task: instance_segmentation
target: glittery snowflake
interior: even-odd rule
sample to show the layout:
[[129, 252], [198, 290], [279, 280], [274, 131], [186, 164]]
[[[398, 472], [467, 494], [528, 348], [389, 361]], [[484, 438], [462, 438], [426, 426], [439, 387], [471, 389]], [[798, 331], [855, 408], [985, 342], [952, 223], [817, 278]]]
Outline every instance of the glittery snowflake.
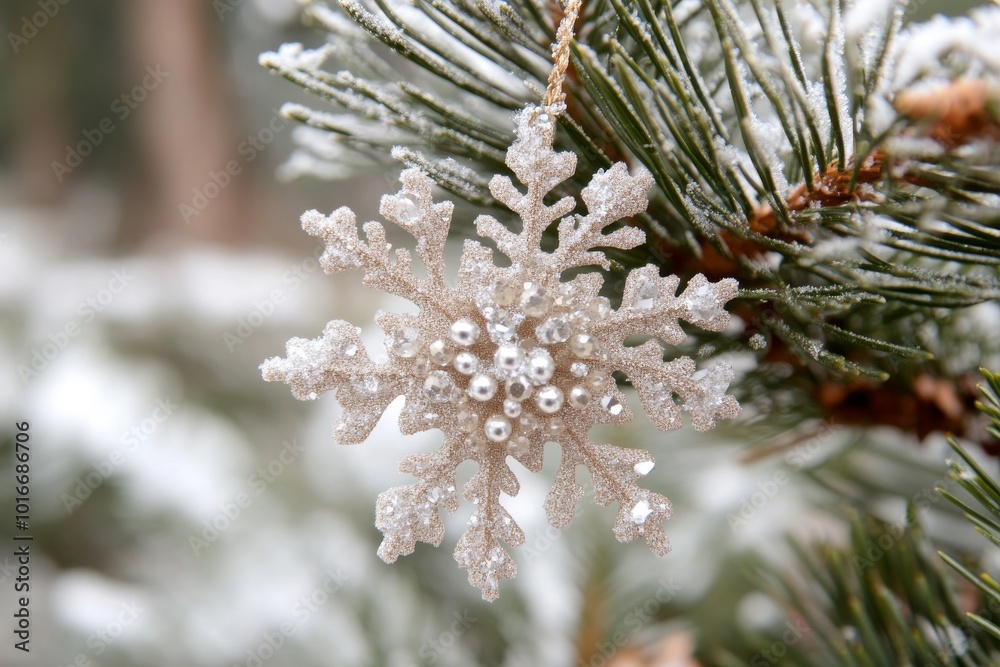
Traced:
[[[578, 203], [570, 196], [547, 206], [543, 198], [576, 171], [576, 155], [553, 150], [554, 110], [530, 105], [516, 117], [517, 137], [505, 160], [527, 191], [523, 194], [508, 177], [495, 176], [489, 184], [493, 196], [521, 217], [519, 233], [486, 215], [475, 220], [479, 235], [490, 239], [510, 263], [499, 268], [490, 247], [466, 240], [455, 287], [445, 282], [443, 257], [454, 206], [449, 202], [433, 203], [431, 180], [418, 169], [403, 170], [400, 193], [382, 197], [380, 213], [416, 238], [415, 252], [426, 268], [426, 277], [415, 276], [407, 248], [390, 251], [382, 224], [367, 222], [361, 240], [353, 212], [344, 206], [327, 216], [311, 210], [301, 218], [305, 231], [326, 241], [322, 264], [327, 273], [362, 268], [365, 285], [409, 299], [419, 307], [419, 315], [377, 313], [376, 321], [386, 335], [387, 363], [373, 363], [360, 342], [359, 329], [340, 319], [330, 322], [319, 339], [290, 339], [286, 358], [270, 358], [261, 366], [265, 380], [287, 382], [298, 399], [311, 399], [333, 390], [344, 412], [333, 434], [344, 445], [365, 441], [391, 400], [406, 396], [399, 424], [404, 435], [435, 428], [444, 431], [444, 445], [435, 452], [404, 457], [399, 469], [420, 479], [416, 484], [391, 488], [378, 497], [376, 524], [385, 537], [377, 553], [388, 563], [413, 551], [418, 540], [438, 546], [445, 532], [439, 511], [458, 509], [455, 470], [464, 460], [475, 460], [479, 470], [463, 489], [463, 497], [475, 505], [467, 532], [459, 539], [454, 557], [488, 601], [497, 598], [499, 581], [513, 577], [517, 567], [503, 545], [520, 546], [525, 535], [499, 501], [502, 493], [517, 495], [518, 483], [506, 460], [509, 455], [534, 472], [540, 471], [545, 443], [558, 442], [563, 456], [544, 507], [551, 525], [559, 529], [570, 523], [583, 492], [574, 470], [581, 464], [591, 472], [596, 501], [620, 506], [613, 532], [622, 543], [643, 537], [658, 556], [670, 549], [661, 525], [671, 514], [669, 499], [636, 485], [655, 465], [649, 452], [593, 443], [587, 434], [594, 425], [626, 423], [632, 416], [612, 375], [617, 370], [627, 377], [655, 425], [666, 431], [681, 427], [681, 410], [688, 412], [696, 430], [712, 429], [717, 418], [735, 418], [740, 406], [726, 391], [734, 373], [725, 362], [700, 371], [687, 356], [664, 361], [665, 345], [676, 345], [687, 337], [678, 320], [712, 331], [722, 331], [730, 318], [723, 305], [737, 294], [732, 278], [711, 284], [700, 274], [693, 277], [678, 296], [679, 278], [661, 277], [653, 264], [629, 273], [618, 309], [599, 293], [603, 275], [594, 269], [564, 281], [567, 270], [610, 266], [600, 248], [632, 249], [645, 241], [643, 231], [627, 225], [605, 234], [608, 225], [646, 210], [652, 177], [643, 170], [632, 176], [621, 162], [595, 175], [581, 194], [587, 215], [573, 213]], [[558, 246], [551, 254], [540, 249], [543, 232], [558, 219]], [[648, 338], [639, 346], [625, 344], [635, 335]]]

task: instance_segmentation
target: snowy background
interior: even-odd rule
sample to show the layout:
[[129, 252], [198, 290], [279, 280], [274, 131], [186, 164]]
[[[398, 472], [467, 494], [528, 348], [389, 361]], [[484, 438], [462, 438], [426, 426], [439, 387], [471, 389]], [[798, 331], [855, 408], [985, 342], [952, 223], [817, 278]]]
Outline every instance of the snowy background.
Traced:
[[[732, 618], [749, 631], [784, 622], [779, 609], [744, 583], [730, 564], [748, 549], [781, 559], [786, 531], [835, 538], [840, 525], [824, 517], [805, 471], [848, 446], [855, 434], [829, 431], [761, 464], [744, 461], [739, 430], [661, 435], [643, 417], [602, 437], [650, 449], [661, 461], [649, 484], [674, 500], [675, 516], [666, 526], [675, 552], [660, 561], [641, 544], [617, 545], [610, 531], [614, 512], [584, 500], [574, 525], [560, 533], [546, 526], [541, 508], [555, 458], [539, 476], [521, 475], [523, 493], [506, 504], [528, 536], [516, 557], [520, 572], [494, 605], [483, 603], [450, 556], [468, 507], [447, 518], [450, 534], [439, 550], [424, 545], [391, 567], [375, 556], [374, 499], [381, 490], [407, 481], [395, 468], [401, 454], [434, 449], [439, 433], [402, 438], [389, 414], [366, 445], [334, 447], [330, 432], [337, 407], [329, 398], [301, 405], [284, 386], [261, 382], [258, 365], [293, 336], [315, 336], [333, 315], [359, 324], [371, 351], [382, 345], [370, 319], [377, 309], [399, 306], [357, 285], [357, 275], [323, 276], [315, 260], [318, 245], [297, 227], [300, 211], [351, 205], [364, 220], [375, 216], [379, 194], [394, 191], [394, 172], [346, 180], [279, 182], [296, 130], [273, 111], [285, 100], [302, 100], [300, 91], [258, 68], [256, 54], [290, 40], [316, 44], [320, 36], [300, 25], [294, 0], [150, 0], [69, 2], [36, 22], [42, 3], [15, 0], [2, 8], [0, 167], [0, 410], [6, 427], [0, 431], [0, 505], [11, 509], [12, 422], [29, 420], [32, 434], [32, 654], [16, 652], [4, 628], [0, 664], [7, 666], [432, 665], [562, 665], [589, 651], [616, 665], [687, 665], [691, 642], [712, 643], [712, 628]], [[886, 432], [878, 446], [912, 450], [916, 470], [905, 483], [916, 493], [932, 484], [944, 451], [936, 440], [919, 450]], [[13, 558], [0, 548], [0, 617], [11, 619]], [[879, 466], [877, 446], [860, 461], [846, 456], [841, 466]], [[913, 18], [928, 18], [936, 3], [918, 3]], [[581, 612], [596, 605], [610, 624]], [[901, 503], [886, 502], [886, 516], [899, 516]], [[0, 538], [10, 545], [6, 508]]]

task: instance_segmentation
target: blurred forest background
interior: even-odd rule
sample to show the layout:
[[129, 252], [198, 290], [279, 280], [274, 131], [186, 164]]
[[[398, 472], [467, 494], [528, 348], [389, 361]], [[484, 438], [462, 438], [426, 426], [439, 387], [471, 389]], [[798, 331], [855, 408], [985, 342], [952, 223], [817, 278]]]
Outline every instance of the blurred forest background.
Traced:
[[[898, 522], [905, 500], [944, 477], [943, 434], [930, 435], [921, 445], [893, 431], [824, 430], [803, 439], [794, 431], [774, 448], [789, 454], [748, 461], [743, 452], [756, 431], [737, 423], [706, 436], [685, 431], [662, 437], [643, 419], [613, 433], [618, 443], [642, 445], [659, 457], [655, 488], [673, 499], [676, 515], [666, 526], [676, 551], [660, 561], [640, 545], [617, 545], [609, 529], [614, 511], [585, 503], [572, 527], [561, 533], [546, 527], [541, 509], [549, 473], [523, 480], [523, 492], [508, 504], [529, 537], [516, 557], [521, 571], [493, 606], [482, 602], [451, 559], [455, 530], [438, 551], [425, 545], [390, 568], [377, 559], [373, 501], [378, 492], [406, 479], [395, 471], [400, 453], [435, 447], [435, 433], [401, 439], [391, 418], [380, 424], [373, 441], [359, 448], [334, 448], [329, 430], [336, 404], [329, 398], [305, 405], [293, 401], [284, 386], [263, 384], [257, 365], [293, 336], [312, 336], [335, 314], [363, 326], [370, 347], [382, 344], [370, 323], [374, 310], [397, 305], [354, 284], [354, 276], [327, 278], [316, 268], [317, 245], [296, 224], [301, 211], [350, 205], [362, 220], [375, 217], [380, 194], [395, 191], [396, 168], [330, 174], [332, 180], [297, 179], [296, 127], [276, 114], [282, 102], [304, 100], [304, 92], [262, 70], [256, 56], [287, 41], [321, 44], [322, 34], [302, 25], [295, 0], [6, 0], [0, 7], [0, 349], [0, 409], [5, 424], [29, 419], [33, 441], [33, 652], [15, 652], [5, 629], [0, 665], [214, 666], [219, 665], [687, 665], [730, 632], [782, 636], [786, 615], [745, 573], [751, 559], [787, 560], [786, 533], [837, 541], [845, 528], [826, 511], [834, 504], [817, 477], [885, 466], [880, 488], [870, 490], [868, 508]], [[929, 528], [943, 541], [973, 552], [982, 544], [943, 504], [933, 504]], [[907, 20], [925, 20], [937, 12], [960, 14], [980, 2], [917, 2]], [[12, 556], [0, 549], [0, 617], [10, 619]], [[0, 504], [12, 507], [9, 465], [13, 430], [3, 429]], [[469, 517], [466, 507], [447, 521], [456, 527]], [[10, 543], [6, 518], [0, 537]], [[767, 502], [747, 504], [762, 492]]]

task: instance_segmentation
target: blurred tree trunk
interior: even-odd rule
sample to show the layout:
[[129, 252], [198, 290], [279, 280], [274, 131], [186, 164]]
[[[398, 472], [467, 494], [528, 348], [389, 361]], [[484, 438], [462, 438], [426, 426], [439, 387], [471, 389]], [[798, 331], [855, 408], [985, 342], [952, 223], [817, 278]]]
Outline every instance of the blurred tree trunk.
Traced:
[[131, 0], [123, 3], [126, 50], [130, 55], [126, 80], [138, 84], [147, 74], [148, 67], [168, 74], [138, 109], [137, 126], [142, 165], [148, 176], [130, 191], [125, 213], [125, 221], [138, 221], [139, 225], [125, 224], [119, 240], [126, 245], [163, 232], [225, 243], [236, 242], [248, 212], [245, 195], [249, 173], [233, 177], [227, 186], [215, 188], [211, 175], [225, 172], [227, 161], [238, 160], [237, 117], [224, 69], [223, 52], [217, 38], [219, 26], [212, 24], [217, 18], [209, 3], [199, 0]]
[[[8, 37], [2, 47], [8, 50], [12, 75], [10, 116], [12, 157], [17, 191], [26, 202], [34, 204], [58, 204], [62, 199], [65, 183], [57, 178], [51, 165], [54, 160], [62, 160], [71, 136], [72, 120], [69, 116], [68, 75], [67, 65], [70, 40], [65, 22], [51, 20], [25, 43], [18, 43], [16, 53]], [[39, 10], [36, 4], [25, 0], [9, 5], [5, 14], [9, 23], [9, 31], [18, 35], [23, 33], [24, 19]]]

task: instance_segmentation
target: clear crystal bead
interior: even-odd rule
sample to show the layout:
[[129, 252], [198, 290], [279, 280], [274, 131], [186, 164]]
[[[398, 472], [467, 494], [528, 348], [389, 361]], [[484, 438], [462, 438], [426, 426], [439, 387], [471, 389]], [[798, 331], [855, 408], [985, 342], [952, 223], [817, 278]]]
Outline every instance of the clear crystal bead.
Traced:
[[532, 433], [541, 427], [541, 421], [537, 416], [530, 412], [523, 412], [518, 421], [518, 425], [520, 430], [525, 433]]
[[718, 303], [715, 295], [711, 288], [707, 283], [698, 287], [693, 294], [686, 294], [685, 305], [688, 311], [687, 319], [693, 322], [708, 320], [712, 318], [718, 309]]
[[435, 403], [441, 403], [446, 402], [451, 398], [453, 386], [450, 376], [447, 372], [438, 370], [428, 375], [424, 382], [423, 389], [424, 395], [431, 401]]
[[610, 301], [605, 297], [599, 297], [594, 298], [588, 305], [586, 311], [588, 316], [592, 319], [598, 321], [606, 319], [611, 311]]
[[554, 305], [559, 308], [566, 310], [571, 309], [576, 299], [577, 294], [572, 285], [568, 283], [563, 283], [559, 285], [558, 293], [554, 300]]
[[428, 347], [428, 353], [431, 360], [436, 364], [443, 366], [449, 364], [455, 355], [446, 341], [440, 339], [431, 343]]
[[550, 345], [564, 342], [570, 337], [571, 329], [569, 321], [566, 317], [560, 316], [556, 316], [548, 319], [536, 327], [535, 331], [537, 339], [540, 343]]
[[530, 438], [523, 434], [519, 434], [511, 438], [507, 446], [508, 453], [516, 457], [522, 457], [528, 454], [530, 450]]
[[420, 344], [419, 331], [413, 327], [404, 327], [402, 330], [398, 331], [391, 341], [391, 346], [396, 355], [405, 358], [410, 358], [415, 357], [420, 348]]
[[566, 429], [565, 424], [562, 419], [558, 417], [554, 417], [546, 422], [546, 434], [550, 437], [557, 437], [564, 433]]
[[527, 398], [531, 395], [533, 389], [531, 381], [527, 378], [523, 376], [516, 376], [506, 381], [505, 386], [507, 396], [517, 401], [521, 401]]
[[358, 346], [352, 343], [348, 345], [344, 348], [343, 355], [348, 358], [352, 358], [357, 355], [358, 350]]
[[592, 369], [587, 378], [586, 383], [591, 389], [598, 390], [602, 389], [608, 385], [609, 379], [608, 373], [602, 369]]
[[456, 415], [456, 421], [459, 428], [466, 432], [470, 432], [475, 431], [478, 425], [479, 418], [477, 414], [473, 411], [471, 407], [466, 406], [461, 408]]
[[588, 365], [580, 362], [574, 362], [570, 367], [570, 373], [576, 377], [581, 378], [587, 376], [589, 372], [589, 368]]
[[413, 372], [417, 375], [424, 375], [430, 371], [430, 361], [425, 356], [419, 356], [414, 359], [412, 367]]
[[361, 393], [368, 396], [374, 396], [377, 392], [380, 384], [378, 378], [374, 376], [366, 376], [365, 378], [352, 381], [352, 384], [355, 389]]
[[465, 440], [465, 444], [480, 454], [485, 453], [489, 444], [489, 442], [482, 431], [476, 430], [468, 435]]
[[601, 405], [607, 412], [613, 416], [617, 416], [623, 413], [624, 407], [622, 403], [613, 395], [607, 395], [601, 401]]
[[516, 418], [521, 414], [522, 410], [521, 403], [515, 400], [508, 399], [503, 402], [504, 414], [511, 418]]
[[545, 288], [538, 284], [531, 282], [525, 282], [520, 301], [521, 310], [527, 315], [531, 317], [540, 317], [545, 315], [548, 311], [552, 304], [552, 299]]
[[639, 278], [640, 283], [635, 304], [636, 309], [649, 310], [653, 308], [659, 290], [656, 281], [644, 275]]
[[576, 333], [570, 340], [569, 346], [574, 355], [581, 358], [590, 358], [597, 351], [598, 347], [597, 339], [590, 334], [582, 333]]
[[418, 220], [422, 215], [421, 211], [414, 198], [408, 194], [401, 194], [396, 197], [395, 206], [396, 217], [399, 222], [405, 225], [409, 225]]
[[501, 307], [505, 308], [514, 304], [518, 299], [521, 293], [516, 284], [504, 282], [498, 282], [494, 287], [492, 293], [492, 297], [495, 304]]
[[640, 525], [644, 524], [647, 519], [652, 512], [652, 510], [646, 500], [639, 500], [633, 507], [631, 511], [631, 515], [633, 523]]
[[534, 121], [536, 125], [540, 127], [546, 128], [551, 127], [553, 121], [552, 116], [549, 112], [545, 111], [541, 111], [536, 114]]
[[484, 314], [487, 318], [487, 330], [491, 339], [499, 344], [512, 342], [516, 337], [516, 331], [518, 327], [524, 319], [524, 315], [520, 313], [503, 309], [492, 310], [488, 315]]
[[573, 408], [582, 409], [589, 405], [591, 400], [591, 394], [585, 387], [579, 386], [575, 386], [570, 390], [569, 399], [569, 403]]
[[653, 461], [643, 461], [645, 462], [636, 463], [633, 467], [636, 473], [642, 476], [646, 476], [651, 472], [655, 465]]
[[541, 411], [547, 414], [553, 414], [557, 412], [562, 408], [564, 399], [562, 391], [557, 387], [549, 385], [539, 390], [536, 396], [536, 403]]

